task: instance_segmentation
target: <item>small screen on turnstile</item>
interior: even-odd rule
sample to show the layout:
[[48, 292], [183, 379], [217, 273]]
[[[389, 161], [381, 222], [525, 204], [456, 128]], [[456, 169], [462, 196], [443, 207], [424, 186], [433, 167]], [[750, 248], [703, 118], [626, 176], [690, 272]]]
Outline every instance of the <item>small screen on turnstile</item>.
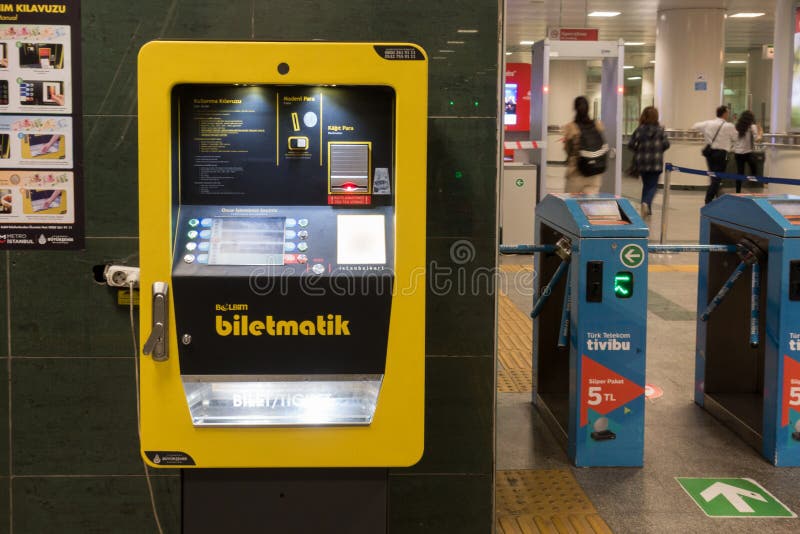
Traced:
[[230, 218], [220, 217], [214, 219], [211, 228], [209, 255], [209, 265], [284, 265], [285, 229], [285, 218]]
[[578, 202], [580, 208], [591, 224], [596, 225], [604, 225], [627, 224], [628, 222], [624, 220], [615, 200], [583, 200]]
[[800, 225], [800, 201], [771, 201], [772, 206], [785, 218], [793, 225]]

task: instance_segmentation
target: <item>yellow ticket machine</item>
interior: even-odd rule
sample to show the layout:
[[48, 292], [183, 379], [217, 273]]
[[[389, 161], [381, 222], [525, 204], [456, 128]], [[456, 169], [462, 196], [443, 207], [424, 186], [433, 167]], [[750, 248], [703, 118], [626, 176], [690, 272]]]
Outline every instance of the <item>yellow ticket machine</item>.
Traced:
[[139, 55], [139, 181], [141, 280], [141, 452], [149, 466], [215, 468], [408, 466], [418, 462], [423, 450], [424, 386], [427, 57], [415, 44], [357, 43], [183, 42], [156, 41], [144, 45]]

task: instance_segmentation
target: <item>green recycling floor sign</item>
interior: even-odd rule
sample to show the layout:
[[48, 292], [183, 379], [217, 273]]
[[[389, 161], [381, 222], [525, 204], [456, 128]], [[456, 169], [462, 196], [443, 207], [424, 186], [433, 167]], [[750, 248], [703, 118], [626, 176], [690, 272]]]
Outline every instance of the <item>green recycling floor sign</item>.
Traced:
[[691, 478], [677, 477], [676, 480], [708, 517], [716, 517], [740, 518], [745, 517], [770, 518], [796, 518], [797, 516], [764, 488], [752, 479], [742, 478]]

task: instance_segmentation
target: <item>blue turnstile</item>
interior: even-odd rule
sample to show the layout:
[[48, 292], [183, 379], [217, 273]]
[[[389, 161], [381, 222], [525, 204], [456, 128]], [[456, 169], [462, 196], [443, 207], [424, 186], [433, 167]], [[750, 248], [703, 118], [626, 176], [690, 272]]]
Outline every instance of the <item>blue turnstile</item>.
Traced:
[[695, 380], [695, 401], [762, 452], [764, 457], [776, 466], [800, 466], [800, 196], [780, 195], [725, 195], [702, 209], [700, 243], [730, 243], [739, 246], [739, 252], [701, 255], [698, 286], [698, 315]]
[[536, 208], [535, 232], [537, 245], [555, 245], [555, 252], [536, 254], [535, 300], [533, 312], [533, 402], [556, 434], [566, 442], [568, 454], [576, 466], [641, 466], [643, 461], [648, 229], [626, 198], [603, 195], [548, 195]]

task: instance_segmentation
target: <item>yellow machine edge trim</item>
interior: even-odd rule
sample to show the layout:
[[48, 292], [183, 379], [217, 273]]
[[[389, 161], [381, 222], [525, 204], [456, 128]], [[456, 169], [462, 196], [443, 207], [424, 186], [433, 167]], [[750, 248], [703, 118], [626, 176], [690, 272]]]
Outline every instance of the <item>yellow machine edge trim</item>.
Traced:
[[[365, 85], [391, 86], [395, 92], [395, 281], [384, 379], [372, 425], [359, 427], [197, 428], [192, 425], [180, 375], [174, 308], [170, 295], [169, 318], [169, 360], [160, 363], [141, 353], [141, 449], [143, 458], [151, 466], [160, 468], [145, 456], [144, 451], [180, 451], [190, 455], [198, 467], [389, 467], [414, 465], [422, 456], [424, 441], [425, 300], [427, 97], [427, 56], [418, 45], [406, 43], [301, 43], [152, 41], [141, 49], [138, 60], [139, 128], [139, 205], [141, 270], [140, 347], [151, 331], [152, 306], [151, 287], [157, 280], [171, 283], [172, 263], [172, 136], [172, 88], [178, 84]], [[378, 54], [374, 46], [413, 47], [422, 52], [423, 60], [386, 60]], [[276, 72], [278, 63], [287, 63], [291, 68], [285, 76]]]

